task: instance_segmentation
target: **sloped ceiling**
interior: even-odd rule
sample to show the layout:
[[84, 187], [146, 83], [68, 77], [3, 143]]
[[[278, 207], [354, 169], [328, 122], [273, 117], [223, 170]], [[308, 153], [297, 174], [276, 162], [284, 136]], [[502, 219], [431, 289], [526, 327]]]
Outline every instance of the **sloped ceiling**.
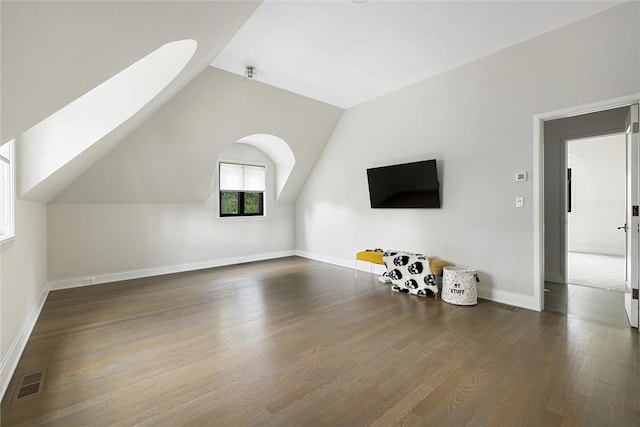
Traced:
[[[250, 1], [178, 2], [23, 2], [1, 1], [1, 17], [2, 79], [1, 83], [2, 103], [1, 135], [4, 142], [16, 136], [143, 57], [169, 42], [191, 38], [198, 42], [198, 48], [192, 60], [168, 88], [150, 104], [150, 109], [162, 103], [205, 68], [253, 12], [259, 3]], [[141, 121], [134, 120], [131, 127]]]
[[[175, 80], [138, 113], [45, 180], [32, 200], [63, 203], [159, 203], [202, 202], [209, 197], [217, 152], [226, 145], [253, 133], [268, 133], [284, 139], [294, 150], [296, 165], [280, 199], [294, 200], [343, 110], [263, 83], [269, 83], [337, 105], [352, 105], [443, 70], [414, 60], [442, 60], [432, 53], [425, 54], [425, 42], [441, 48], [449, 67], [471, 59], [448, 47], [453, 40], [464, 47], [473, 42], [486, 43], [475, 55], [480, 56], [523, 39], [518, 31], [497, 31], [494, 22], [499, 17], [509, 30], [521, 28], [530, 16], [518, 9], [499, 2], [465, 2], [451, 6], [427, 6], [412, 2], [375, 2], [359, 5], [344, 0], [335, 2], [272, 2], [257, 11], [260, 1], [22, 2], [1, 1], [1, 142], [15, 137], [162, 45], [177, 40], [192, 39], [199, 43], [195, 55]], [[560, 9], [549, 7], [535, 16], [550, 25], [526, 32], [525, 38], [606, 8], [607, 4], [588, 6], [589, 2], [564, 2]], [[242, 78], [206, 65], [216, 63], [240, 74], [245, 65], [257, 65], [259, 83], [247, 87]], [[319, 89], [312, 93], [280, 82], [296, 82], [302, 77]], [[441, 26], [442, 15], [458, 23], [455, 40]], [[361, 95], [349, 101], [335, 101], [323, 95], [349, 93], [355, 90]], [[488, 44], [468, 32], [477, 24], [484, 35], [498, 33]], [[361, 82], [381, 81], [362, 92]], [[481, 23], [477, 18], [476, 9], [483, 12]], [[435, 22], [425, 26], [427, 16]], [[344, 79], [332, 79], [337, 75], [348, 76]], [[394, 65], [393, 71], [382, 65]]]
[[258, 78], [263, 82], [344, 108], [350, 107], [555, 29], [617, 5], [620, 1], [565, 1], [561, 0], [545, 1], [516, 0], [500, 1], [391, 1], [387, 0], [351, 1], [297, 1], [265, 0], [211, 64], [216, 67], [240, 74], [246, 65], [256, 66]]
[[296, 163], [278, 201], [294, 201], [342, 114], [342, 109], [258, 82], [246, 82], [242, 77], [210, 66], [93, 166], [61, 192], [52, 202], [57, 203], [203, 203], [211, 196], [219, 152], [242, 138], [253, 134], [266, 133], [282, 138], [293, 150]]

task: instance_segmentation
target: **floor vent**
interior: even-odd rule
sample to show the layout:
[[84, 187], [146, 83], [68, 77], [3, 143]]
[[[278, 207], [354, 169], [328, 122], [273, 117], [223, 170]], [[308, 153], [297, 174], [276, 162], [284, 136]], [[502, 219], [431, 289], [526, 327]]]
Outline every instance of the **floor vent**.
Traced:
[[18, 400], [32, 396], [40, 393], [43, 391], [45, 376], [45, 371], [35, 373], [24, 376], [20, 382], [15, 394], [14, 400]]
[[487, 305], [493, 307], [514, 312], [519, 312], [520, 308], [506, 304], [492, 301], [484, 300]]

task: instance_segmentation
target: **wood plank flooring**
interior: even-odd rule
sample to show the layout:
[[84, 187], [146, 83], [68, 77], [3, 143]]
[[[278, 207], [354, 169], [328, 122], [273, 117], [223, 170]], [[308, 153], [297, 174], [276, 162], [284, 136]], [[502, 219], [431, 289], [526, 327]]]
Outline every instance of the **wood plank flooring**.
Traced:
[[[549, 312], [537, 313], [484, 301], [473, 307], [452, 306], [442, 301], [394, 293], [370, 274], [360, 274], [354, 279], [352, 270], [293, 257], [282, 259], [118, 283], [51, 292], [2, 403], [1, 426], [248, 426], [389, 426], [400, 425], [505, 426], [640, 425], [640, 350], [637, 331]], [[23, 376], [43, 371], [46, 375], [42, 392], [19, 399], [13, 399]]]
[[545, 282], [545, 310], [554, 311], [567, 314], [571, 317], [577, 317], [602, 323], [608, 325], [626, 328], [630, 327], [624, 308], [624, 293], [616, 291], [569, 284], [564, 284], [549, 282]]

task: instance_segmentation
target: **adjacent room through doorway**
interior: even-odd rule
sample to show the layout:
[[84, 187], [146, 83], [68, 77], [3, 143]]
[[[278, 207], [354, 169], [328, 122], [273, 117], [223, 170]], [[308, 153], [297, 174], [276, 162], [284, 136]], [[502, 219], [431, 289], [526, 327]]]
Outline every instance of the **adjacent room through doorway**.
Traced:
[[610, 291], [624, 292], [625, 284], [625, 237], [624, 233], [625, 213], [625, 134], [615, 134], [599, 137], [567, 141], [567, 250], [567, 282], [574, 285], [590, 287]]
[[627, 241], [625, 226], [627, 218], [627, 178], [628, 118], [635, 117], [634, 106], [622, 106], [613, 108], [544, 121], [544, 309], [627, 329], [631, 325], [625, 309], [627, 293], [626, 278], [628, 266], [625, 258]]
[[561, 311], [571, 315], [621, 327], [628, 327], [628, 322], [623, 310], [625, 283], [625, 235], [623, 229], [618, 229], [625, 224], [625, 134], [614, 134], [567, 141], [566, 230], [567, 251], [566, 258], [566, 283], [547, 283], [547, 307], [554, 311]]

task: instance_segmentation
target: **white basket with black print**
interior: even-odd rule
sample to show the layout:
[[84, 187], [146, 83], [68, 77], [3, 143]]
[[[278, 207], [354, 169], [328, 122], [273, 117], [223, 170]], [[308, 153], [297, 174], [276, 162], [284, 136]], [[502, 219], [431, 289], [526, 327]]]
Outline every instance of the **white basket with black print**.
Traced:
[[477, 304], [477, 291], [476, 284], [478, 281], [477, 270], [463, 267], [445, 266], [443, 269], [443, 284], [441, 297], [445, 302], [457, 305], [473, 305]]

